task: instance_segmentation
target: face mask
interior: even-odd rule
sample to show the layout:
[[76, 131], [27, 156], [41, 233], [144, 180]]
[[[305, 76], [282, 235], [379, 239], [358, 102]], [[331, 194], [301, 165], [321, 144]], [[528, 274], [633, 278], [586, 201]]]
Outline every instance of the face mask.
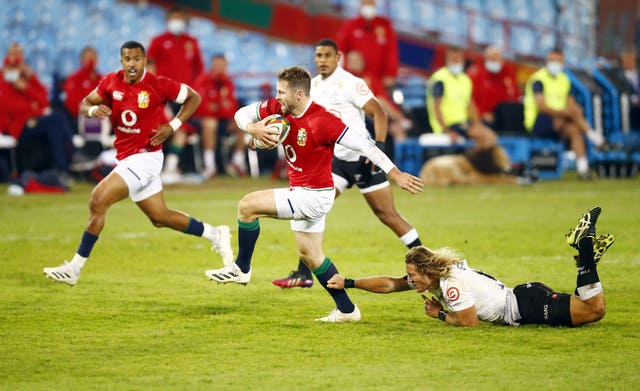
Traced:
[[491, 73], [499, 73], [502, 67], [502, 62], [498, 61], [485, 61], [485, 68]]
[[547, 71], [553, 76], [555, 76], [562, 72], [563, 67], [563, 63], [556, 61], [548, 61], [546, 65]]
[[7, 70], [4, 70], [3, 75], [4, 80], [7, 82], [12, 83], [17, 81], [20, 77], [20, 70], [18, 69], [11, 69]]
[[167, 28], [170, 33], [177, 35], [181, 34], [185, 31], [186, 27], [186, 24], [184, 20], [178, 19], [170, 19], [167, 23]]
[[372, 5], [363, 5], [361, 8], [361, 14], [365, 19], [370, 20], [374, 18], [376, 16], [377, 12], [376, 6]]
[[459, 63], [455, 63], [457, 64], [451, 64], [447, 65], [447, 68], [452, 74], [457, 75], [462, 73], [464, 69], [463, 66], [463, 64]]

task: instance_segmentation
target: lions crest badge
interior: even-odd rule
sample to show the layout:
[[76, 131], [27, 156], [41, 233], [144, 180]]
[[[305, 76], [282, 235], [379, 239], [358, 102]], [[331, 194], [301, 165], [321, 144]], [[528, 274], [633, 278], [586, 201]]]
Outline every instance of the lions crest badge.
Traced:
[[138, 93], [137, 103], [139, 108], [144, 109], [149, 107], [150, 96], [148, 92], [146, 91], [142, 91]]
[[305, 146], [307, 141], [307, 133], [306, 129], [302, 128], [301, 127], [298, 131], [297, 138], [297, 144], [300, 146]]

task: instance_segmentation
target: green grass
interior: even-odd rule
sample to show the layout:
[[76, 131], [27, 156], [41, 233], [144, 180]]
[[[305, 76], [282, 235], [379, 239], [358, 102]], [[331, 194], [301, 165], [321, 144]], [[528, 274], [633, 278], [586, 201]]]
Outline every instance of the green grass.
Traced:
[[[599, 272], [608, 300], [607, 314], [601, 322], [579, 328], [511, 327], [485, 324], [471, 329], [453, 328], [424, 315], [420, 298], [414, 291], [382, 296], [351, 289], [350, 294], [363, 312], [363, 320], [356, 324], [323, 325], [313, 321], [333, 308], [331, 299], [317, 284], [311, 289], [282, 290], [271, 285], [271, 280], [284, 275], [297, 264], [295, 244], [287, 222], [264, 219], [253, 263], [253, 279], [248, 286], [223, 286], [208, 282], [202, 271], [221, 264], [204, 240], [153, 227], [129, 199], [115, 205], [107, 214], [107, 224], [75, 288], [47, 280], [41, 270], [73, 256], [86, 222], [90, 185], [78, 183], [68, 195], [6, 196], [6, 186], [0, 186], [0, 261], [0, 390], [46, 389], [203, 389], [343, 389], [347, 390], [448, 389], [640, 389], [640, 325], [636, 311], [640, 305], [640, 245], [640, 184], [638, 179], [586, 183], [569, 179], [540, 183], [531, 187], [470, 187], [430, 189], [415, 197], [394, 188], [397, 208], [417, 227], [424, 243], [432, 247], [452, 246], [464, 254], [471, 265], [500, 277], [509, 286], [528, 281], [542, 281], [558, 290], [570, 292], [575, 288], [575, 268], [563, 235], [586, 209], [596, 204], [604, 208], [598, 224], [599, 232], [614, 232], [617, 240], [602, 261]], [[324, 249], [345, 276], [404, 275], [403, 246], [372, 214], [358, 192], [352, 189], [341, 196], [328, 217]], [[284, 185], [263, 179], [257, 181], [222, 178], [203, 186], [169, 188], [165, 193], [167, 204], [213, 224], [231, 225], [235, 244], [236, 206], [242, 195], [252, 190]]]

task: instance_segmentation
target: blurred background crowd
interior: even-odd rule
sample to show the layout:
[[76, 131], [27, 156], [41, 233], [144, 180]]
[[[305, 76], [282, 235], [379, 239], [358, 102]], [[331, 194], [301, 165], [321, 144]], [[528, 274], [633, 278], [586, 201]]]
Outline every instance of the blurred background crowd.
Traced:
[[[278, 151], [249, 152], [232, 118], [237, 107], [274, 95], [275, 77], [281, 67], [301, 64], [314, 73], [314, 43], [323, 38], [335, 39], [344, 55], [343, 67], [364, 79], [390, 115], [390, 131], [387, 152], [401, 169], [417, 174], [423, 163], [436, 154], [459, 152], [477, 139], [457, 140], [454, 127], [480, 124], [494, 131], [513, 162], [548, 173], [542, 178], [560, 177], [565, 170], [576, 169], [580, 177], [636, 175], [640, 158], [640, 83], [637, 52], [640, 44], [640, 5], [634, 0], [349, 0], [196, 0], [168, 1], [78, 0], [5, 0], [0, 3], [0, 50], [4, 55], [0, 85], [0, 182], [15, 179], [25, 172], [51, 171], [56, 177], [98, 180], [115, 164], [109, 152], [114, 138], [109, 122], [78, 117], [79, 101], [96, 86], [102, 74], [120, 69], [119, 47], [126, 40], [137, 40], [146, 46], [150, 71], [187, 83], [199, 91], [204, 99], [193, 120], [183, 126], [165, 147], [164, 183], [201, 182], [223, 175], [280, 175]], [[557, 74], [566, 77], [568, 89], [557, 103], [544, 92], [562, 90]], [[451, 104], [453, 91], [462, 95], [468, 87], [469, 97], [460, 107]], [[438, 133], [451, 136], [444, 142], [431, 136]], [[469, 76], [468, 86], [460, 77], [461, 73]], [[176, 108], [167, 106], [168, 119]]]

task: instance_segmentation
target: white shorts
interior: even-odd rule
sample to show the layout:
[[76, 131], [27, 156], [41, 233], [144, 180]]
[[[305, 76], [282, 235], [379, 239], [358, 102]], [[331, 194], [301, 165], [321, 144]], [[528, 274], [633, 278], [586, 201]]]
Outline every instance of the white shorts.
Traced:
[[162, 151], [156, 151], [154, 152], [149, 152], [133, 154], [118, 162], [114, 170], [127, 184], [129, 191], [129, 197], [135, 202], [139, 202], [163, 190], [160, 175], [163, 164], [164, 156]]
[[323, 232], [325, 227], [325, 216], [332, 208], [335, 197], [335, 189], [311, 189], [300, 187], [293, 187], [289, 188], [285, 188], [273, 189], [278, 219], [291, 220], [291, 230], [301, 232]]

